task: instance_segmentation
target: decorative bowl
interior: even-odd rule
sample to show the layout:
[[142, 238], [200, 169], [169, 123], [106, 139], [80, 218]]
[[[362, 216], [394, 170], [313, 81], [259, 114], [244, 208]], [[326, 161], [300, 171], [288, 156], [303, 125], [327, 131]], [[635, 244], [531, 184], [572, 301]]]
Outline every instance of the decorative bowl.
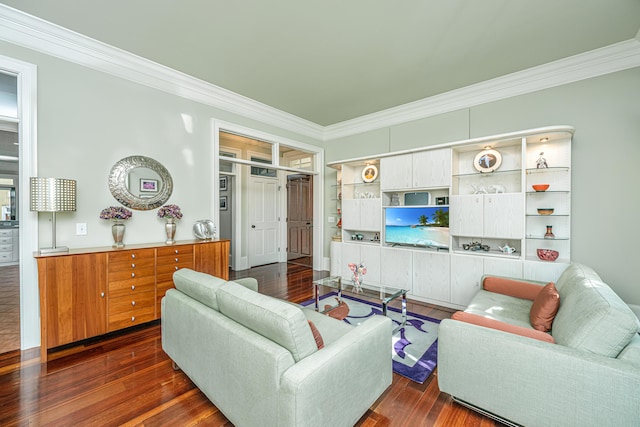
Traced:
[[542, 192], [546, 191], [549, 187], [549, 184], [536, 184], [531, 187], [537, 192]]
[[194, 223], [193, 228], [193, 232], [195, 236], [198, 240], [208, 240], [214, 238], [216, 233], [216, 229], [215, 225], [212, 220], [199, 220]]
[[559, 252], [554, 250], [548, 249], [537, 249], [537, 256], [538, 256], [540, 260], [547, 261], [554, 261], [558, 258], [559, 254]]
[[538, 214], [543, 215], [549, 215], [553, 214], [554, 210], [553, 208], [538, 208], [537, 210]]

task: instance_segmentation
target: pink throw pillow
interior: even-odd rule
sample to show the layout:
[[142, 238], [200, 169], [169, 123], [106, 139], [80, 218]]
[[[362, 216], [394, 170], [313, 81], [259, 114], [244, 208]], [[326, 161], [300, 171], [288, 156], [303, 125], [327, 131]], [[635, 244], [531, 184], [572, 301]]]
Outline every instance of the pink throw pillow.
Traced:
[[530, 322], [533, 328], [540, 331], [546, 332], [551, 330], [552, 323], [559, 308], [560, 300], [559, 294], [553, 282], [549, 282], [539, 293], [534, 300], [530, 310]]

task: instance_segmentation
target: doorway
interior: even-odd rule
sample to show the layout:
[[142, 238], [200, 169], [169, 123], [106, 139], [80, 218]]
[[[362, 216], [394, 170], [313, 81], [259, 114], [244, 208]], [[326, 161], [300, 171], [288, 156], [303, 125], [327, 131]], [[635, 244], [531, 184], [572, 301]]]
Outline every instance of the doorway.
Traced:
[[313, 266], [313, 185], [312, 176], [301, 174], [287, 175], [287, 261], [293, 263], [311, 267]]

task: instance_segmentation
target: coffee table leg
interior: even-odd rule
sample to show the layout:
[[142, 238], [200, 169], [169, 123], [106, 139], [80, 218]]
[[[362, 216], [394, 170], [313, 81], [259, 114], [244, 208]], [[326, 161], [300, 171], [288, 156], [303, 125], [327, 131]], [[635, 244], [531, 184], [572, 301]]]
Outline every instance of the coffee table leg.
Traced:
[[319, 311], [319, 286], [318, 284], [314, 284], [314, 292], [315, 306], [315, 310], [318, 311]]

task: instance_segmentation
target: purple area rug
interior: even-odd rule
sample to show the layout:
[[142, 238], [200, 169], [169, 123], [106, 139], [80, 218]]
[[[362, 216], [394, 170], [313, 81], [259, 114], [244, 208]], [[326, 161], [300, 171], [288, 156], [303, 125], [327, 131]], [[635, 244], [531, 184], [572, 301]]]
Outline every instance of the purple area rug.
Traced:
[[[435, 319], [413, 313], [407, 312], [407, 324], [392, 336], [393, 356], [393, 371], [418, 383], [423, 383], [434, 370], [437, 363], [437, 333], [440, 320]], [[343, 320], [350, 324], [357, 325], [372, 315], [382, 315], [381, 306], [349, 295], [343, 295], [343, 300], [349, 307], [349, 315]], [[401, 313], [399, 309], [388, 307], [388, 314], [395, 326], [401, 325]], [[336, 293], [330, 293], [321, 297], [320, 305], [321, 309], [326, 304], [336, 305], [335, 299]], [[303, 306], [313, 305], [314, 300], [303, 302]]]

